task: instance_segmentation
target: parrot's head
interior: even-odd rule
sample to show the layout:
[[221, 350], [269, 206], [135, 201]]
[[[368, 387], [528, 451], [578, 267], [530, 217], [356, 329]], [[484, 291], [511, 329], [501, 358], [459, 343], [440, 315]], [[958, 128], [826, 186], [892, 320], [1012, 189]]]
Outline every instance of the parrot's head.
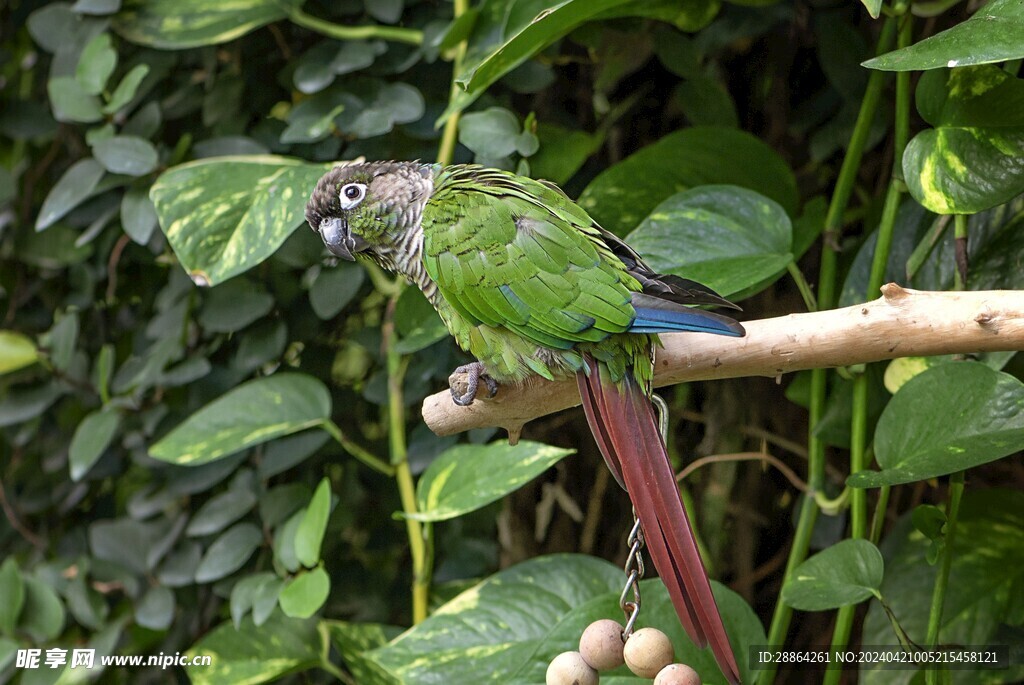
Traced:
[[339, 166], [326, 173], [317, 183], [306, 206], [305, 217], [311, 228], [319, 234], [330, 253], [351, 261], [356, 253], [367, 252], [379, 260], [391, 254], [409, 232], [419, 227], [422, 210], [433, 188], [432, 166], [414, 162], [372, 162]]

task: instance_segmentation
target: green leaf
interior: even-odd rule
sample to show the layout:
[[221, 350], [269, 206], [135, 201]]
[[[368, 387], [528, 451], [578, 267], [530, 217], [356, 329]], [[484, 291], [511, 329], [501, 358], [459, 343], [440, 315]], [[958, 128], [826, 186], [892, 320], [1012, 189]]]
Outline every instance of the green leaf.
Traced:
[[324, 320], [332, 319], [352, 300], [359, 291], [365, 279], [365, 271], [363, 267], [357, 264], [341, 262], [332, 269], [322, 268], [311, 286], [309, 293], [310, 304], [317, 317]]
[[984, 64], [1024, 58], [1024, 41], [1020, 40], [1024, 32], [1024, 6], [1017, 0], [992, 0], [981, 8], [968, 20], [905, 48], [890, 52], [865, 62], [864, 66], [875, 69], [893, 71], [927, 70], [936, 68]]
[[162, 586], [153, 586], [144, 594], [135, 607], [135, 620], [138, 625], [148, 629], [160, 631], [168, 629], [173, 621], [175, 610], [175, 603], [174, 592], [169, 588]]
[[230, 612], [235, 629], [239, 629], [243, 618], [252, 609], [255, 597], [260, 588], [266, 584], [277, 582], [278, 578], [275, 574], [268, 572], [263, 572], [249, 575], [236, 582], [231, 591], [230, 602]]
[[869, 15], [873, 18], [877, 19], [880, 15], [882, 0], [861, 0], [861, 2], [868, 11]]
[[[994, 489], [974, 489], [969, 486], [962, 499], [954, 542], [950, 550], [951, 568], [941, 618], [939, 641], [943, 644], [989, 645], [1006, 643], [1008, 625], [1019, 625], [1021, 620], [1021, 588], [1024, 583], [1024, 494], [1018, 490]], [[880, 590], [904, 630], [912, 636], [927, 635], [932, 594], [940, 566], [929, 564], [926, 557], [932, 542], [911, 524], [912, 514], [908, 513], [897, 522], [880, 547], [885, 560], [885, 577]], [[878, 602], [872, 602], [865, 619], [862, 637], [863, 644], [893, 644], [895, 640], [889, 618]], [[861, 682], [906, 685], [912, 673], [898, 670], [885, 670], [885, 666], [863, 664], [861, 668]], [[963, 682], [1013, 683], [1024, 679], [1024, 666], [1014, 663], [1009, 670], [991, 672], [996, 678], [984, 680], [981, 672], [965, 673]]]
[[141, 188], [132, 188], [125, 193], [122, 199], [120, 211], [121, 215], [121, 222], [125, 233], [137, 244], [144, 245], [149, 242], [153, 232], [157, 227], [158, 221], [155, 208], [145, 189]]
[[346, 93], [335, 88], [304, 99], [292, 107], [288, 115], [288, 125], [279, 138], [282, 143], [303, 143], [321, 140], [330, 134], [336, 117], [346, 108]]
[[49, 80], [47, 84], [47, 90], [55, 119], [62, 122], [69, 122], [90, 123], [100, 121], [103, 115], [99, 98], [87, 92], [75, 77], [67, 76], [59, 76]]
[[0, 597], [4, 597], [4, 601], [0, 603], [0, 634], [7, 635], [12, 635], [25, 601], [25, 587], [17, 564], [12, 556], [8, 556], [0, 566]]
[[[297, 528], [294, 541], [296, 557], [306, 567], [316, 566], [320, 561], [321, 547], [326, 530], [331, 508], [331, 487], [329, 478], [322, 478]], [[286, 614], [294, 616], [295, 614], [285, 610]]]
[[634, 0], [525, 0], [518, 3], [489, 2], [481, 6], [468, 39], [468, 49], [456, 81], [465, 90], [454, 94], [448, 107], [438, 120], [439, 124], [452, 114], [463, 110], [500, 78], [583, 23], [596, 18], [607, 19], [628, 16], [648, 16], [695, 28], [706, 24], [718, 9], [716, 2], [657, 2]]
[[158, 161], [158, 154], [152, 143], [139, 137], [122, 135], [99, 140], [93, 146], [93, 151], [97, 160], [110, 172], [134, 176], [142, 176], [156, 168]]
[[632, 230], [662, 202], [679, 191], [705, 184], [730, 184], [756, 191], [780, 204], [790, 216], [795, 215], [798, 199], [795, 177], [783, 160], [762, 142], [748, 133], [723, 127], [695, 127], [673, 133], [646, 147], [598, 175], [582, 193], [578, 202], [603, 227], [621, 236]]
[[400, 296], [395, 309], [396, 328], [401, 338], [395, 349], [401, 354], [410, 354], [425, 348], [448, 336], [448, 330], [434, 308], [418, 288], [406, 288]]
[[627, 239], [631, 246], [647, 258], [652, 268], [661, 273], [674, 274], [703, 283], [725, 296], [752, 294], [765, 287], [783, 273], [791, 262], [792, 225], [783, 208], [773, 201], [755, 192], [734, 186], [702, 186], [673, 195], [654, 210]]
[[[581, 632], [594, 620], [616, 615], [622, 582], [622, 570], [600, 559], [578, 555], [554, 555], [537, 558], [500, 572], [449, 601], [423, 622], [382, 647], [368, 652], [364, 655], [405, 685], [479, 682], [479, 675], [485, 672], [494, 683], [544, 683], [545, 671], [552, 658], [560, 652], [577, 649]], [[643, 622], [664, 629], [673, 643], [676, 659], [695, 667], [705, 682], [719, 682], [723, 679], [709, 651], [698, 649], [684, 634], [660, 580], [642, 582]], [[734, 649], [744, 655], [749, 645], [763, 644], [764, 632], [753, 612], [738, 595], [712, 581], [713, 589]], [[607, 682], [632, 683], [639, 680], [618, 680], [629, 675], [627, 668], [623, 667], [601, 677], [612, 676]], [[754, 682], [753, 674], [746, 667], [746, 660], [739, 660], [744, 682]]]
[[149, 72], [149, 66], [145, 64], [139, 64], [135, 66], [124, 76], [115, 89], [106, 105], [102, 108], [105, 114], [113, 114], [129, 103], [134, 98], [139, 86], [145, 77]]
[[346, 84], [346, 91], [349, 96], [346, 109], [334, 120], [341, 132], [360, 138], [369, 138], [390, 132], [396, 124], [411, 123], [420, 119], [425, 112], [425, 102], [421, 93], [413, 86], [407, 83], [390, 83], [374, 79], [360, 79]]
[[32, 387], [13, 389], [6, 392], [0, 401], [0, 427], [10, 426], [36, 417], [52, 405], [62, 394], [62, 390], [58, 383], [52, 381], [45, 384]]
[[366, 658], [366, 653], [375, 648], [384, 646], [401, 633], [402, 629], [395, 626], [363, 622], [359, 623], [329, 620], [322, 620], [319, 625], [327, 627], [332, 645], [338, 650], [346, 667], [352, 674], [358, 683], [391, 683], [390, 678], [377, 665]]
[[304, 572], [294, 578], [282, 589], [278, 598], [279, 605], [285, 615], [294, 618], [308, 618], [321, 608], [328, 598], [330, 591], [330, 578], [322, 566], [310, 571]]
[[55, 639], [63, 631], [66, 614], [64, 606], [54, 589], [46, 583], [32, 576], [23, 576], [24, 598], [18, 629], [25, 632], [36, 642], [44, 642]]
[[410, 517], [424, 521], [440, 521], [456, 517], [482, 507], [517, 489], [575, 450], [565, 449], [530, 441], [522, 441], [513, 446], [504, 441], [483, 445], [458, 445], [447, 450], [434, 460], [420, 479], [417, 488], [418, 513]]
[[921, 132], [910, 141], [903, 157], [903, 169], [910, 192], [918, 202], [930, 210], [942, 214], [974, 213], [1002, 204], [1024, 191], [1024, 82], [992, 65], [957, 69], [930, 71], [923, 76], [917, 90], [917, 105], [922, 116], [936, 127]]
[[880, 596], [879, 591], [883, 578], [883, 558], [877, 547], [867, 540], [846, 539], [812, 556], [799, 565], [783, 588], [781, 596], [782, 601], [796, 609], [804, 611], [822, 611], [858, 603], [873, 596]]
[[104, 91], [107, 81], [117, 65], [117, 53], [112, 47], [110, 35], [106, 33], [101, 33], [91, 40], [86, 46], [82, 53], [76, 68], [76, 79], [84, 91], [91, 95], [97, 95]]
[[570, 180], [583, 165], [600, 147], [604, 139], [604, 135], [599, 133], [591, 134], [577, 130], [571, 130], [555, 125], [542, 122], [537, 125], [537, 133], [540, 143], [539, 151], [530, 157], [531, 175], [535, 178], [549, 180], [557, 184], [563, 184]]
[[239, 37], [261, 26], [287, 18], [289, 10], [302, 4], [299, 0], [237, 0], [227, 3], [211, 3], [204, 0], [125, 0], [123, 10], [114, 17], [113, 28], [126, 39], [144, 46], [162, 49], [181, 49], [223, 43]]
[[190, 520], [185, 532], [190, 536], [203, 536], [219, 532], [252, 510], [258, 501], [255, 494], [246, 488], [233, 488], [212, 498], [204, 503]]
[[876, 458], [883, 471], [863, 471], [852, 475], [846, 480], [850, 486], [861, 488], [912, 482], [944, 475], [990, 462], [1024, 449], [1024, 383], [1008, 374], [996, 371], [978, 362], [945, 363], [930, 368], [907, 381], [891, 400], [879, 420], [875, 435]]
[[226, 531], [214, 541], [206, 551], [196, 570], [195, 579], [196, 583], [205, 583], [218, 580], [241, 568], [263, 541], [263, 537], [259, 528], [251, 523], [243, 522], [235, 525]]
[[40, 210], [35, 227], [38, 232], [47, 228], [92, 195], [105, 172], [103, 167], [94, 159], [86, 158], [75, 163], [61, 176], [47, 195]]
[[322, 645], [325, 638], [318, 634], [316, 621], [293, 619], [275, 613], [263, 626], [256, 627], [251, 620], [244, 620], [237, 631], [229, 620], [212, 630], [186, 652], [187, 656], [206, 655], [211, 657], [211, 665], [185, 667], [192, 685], [221, 685], [225, 683], [252, 685], [271, 681], [287, 674], [311, 668], [320, 663]]
[[121, 0], [76, 0], [75, 4], [70, 8], [73, 12], [81, 14], [100, 15], [105, 15], [114, 13], [120, 10], [121, 6]]
[[95, 521], [90, 525], [88, 534], [90, 547], [93, 557], [113, 563], [135, 574], [144, 574], [150, 572], [158, 560], [153, 551], [168, 534], [169, 526], [168, 521], [159, 519], [152, 522], [145, 522], [125, 518]]
[[69, 448], [69, 456], [70, 476], [73, 481], [78, 481], [86, 475], [110, 444], [120, 428], [120, 413], [115, 409], [103, 409], [88, 414], [78, 425], [72, 438]]
[[0, 330], [0, 374], [4, 374], [33, 364], [38, 358], [38, 351], [32, 340], [18, 332], [6, 330]]
[[304, 219], [305, 204], [315, 183], [334, 164], [307, 164], [298, 160], [273, 156], [256, 155], [205, 159], [174, 167], [160, 176], [150, 192], [164, 231], [182, 265], [196, 282], [202, 285], [216, 285], [256, 265], [271, 255]]
[[234, 453], [251, 446], [322, 424], [330, 416], [331, 400], [327, 388], [315, 377], [293, 373], [280, 373], [269, 377], [252, 380], [232, 390], [196, 412], [150, 448], [150, 455], [157, 459], [183, 465], [199, 465]]
[[203, 328], [210, 332], [228, 333], [238, 331], [267, 315], [274, 306], [274, 297], [245, 277], [237, 277], [214, 287], [207, 293], [203, 307], [198, 317], [198, 321]]
[[458, 132], [459, 142], [466, 146], [479, 157], [493, 159], [509, 156], [516, 151], [516, 140], [523, 128], [515, 114], [502, 107], [491, 107], [483, 111], [468, 113], [461, 118]]

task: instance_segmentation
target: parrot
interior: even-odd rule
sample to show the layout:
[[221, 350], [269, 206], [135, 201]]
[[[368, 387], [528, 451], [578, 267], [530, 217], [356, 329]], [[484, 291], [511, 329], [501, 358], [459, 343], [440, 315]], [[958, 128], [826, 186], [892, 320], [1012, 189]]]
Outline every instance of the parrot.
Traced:
[[652, 400], [655, 351], [662, 333], [697, 332], [739, 337], [746, 335], [742, 325], [730, 317], [693, 307], [707, 305], [740, 309], [709, 288], [679, 276], [658, 274], [625, 242], [599, 225], [555, 184], [475, 164], [448, 165], [420, 162], [382, 161], [338, 165], [318, 179], [305, 209], [305, 219], [332, 255], [349, 261], [361, 256], [415, 284], [431, 303], [460, 348], [477, 360], [455, 370], [466, 375], [464, 387], [449, 383], [454, 403], [463, 406], [473, 403], [483, 383], [492, 398], [501, 384], [520, 384], [534, 375], [553, 380], [575, 377], [588, 424], [604, 460], [633, 503], [650, 554], [686, 632], [698, 647], [709, 646], [729, 683], [740, 683], [738, 666], [713, 594], [658, 426]]

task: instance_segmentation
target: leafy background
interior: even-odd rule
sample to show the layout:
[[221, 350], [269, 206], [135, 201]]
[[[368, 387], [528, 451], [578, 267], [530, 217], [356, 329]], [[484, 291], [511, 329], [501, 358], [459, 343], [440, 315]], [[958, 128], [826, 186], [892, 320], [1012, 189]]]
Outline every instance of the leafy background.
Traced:
[[[542, 683], [547, 661], [573, 645], [590, 620], [616, 616], [629, 503], [610, 482], [578, 411], [536, 420], [512, 448], [493, 429], [440, 439], [423, 427], [416, 407], [463, 360], [422, 296], [374, 268], [328, 260], [315, 234], [300, 227], [308, 189], [333, 162], [361, 157], [479, 162], [558, 182], [605, 227], [628, 238], [657, 268], [703, 281], [744, 304], [746, 319], [866, 301], [886, 279], [925, 290], [1019, 288], [1024, 277], [1024, 88], [1019, 77], [1024, 13], [1018, 0], [958, 3], [647, 0], [308, 0], [77, 0], [73, 3], [13, 0], [0, 13], [0, 682], [476, 682], [483, 671], [502, 683]], [[1023, 468], [1012, 456], [1024, 446], [1022, 363], [1011, 353], [920, 359], [771, 379], [744, 379], [672, 388], [670, 449], [681, 467], [697, 456], [760, 453], [755, 461], [718, 460], [687, 477], [686, 490], [716, 588], [741, 664], [748, 645], [937, 644], [1021, 644]], [[208, 668], [18, 669], [15, 653], [27, 647], [93, 647], [103, 654], [210, 653]], [[713, 661], [682, 635], [658, 581], [645, 581], [643, 622], [669, 631], [681, 659], [720, 683]], [[748, 679], [910, 682], [913, 671], [812, 672], [785, 666]], [[1009, 670], [930, 672], [929, 682], [1012, 682], [1024, 676], [1019, 666]], [[790, 466], [795, 478], [765, 464], [769, 455]], [[604, 682], [638, 682], [622, 669]]]

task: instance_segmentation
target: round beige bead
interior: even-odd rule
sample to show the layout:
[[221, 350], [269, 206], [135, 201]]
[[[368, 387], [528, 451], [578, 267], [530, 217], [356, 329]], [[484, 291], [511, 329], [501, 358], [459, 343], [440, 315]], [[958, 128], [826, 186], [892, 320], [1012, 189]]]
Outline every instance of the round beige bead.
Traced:
[[606, 671], [614, 669], [624, 664], [623, 649], [623, 643], [621, 637], [623, 626], [614, 620], [608, 619], [601, 619], [590, 624], [582, 634], [579, 645], [579, 651], [585, 661], [592, 667], [598, 671]]
[[549, 665], [546, 672], [546, 685], [598, 685], [599, 679], [598, 673], [585, 661], [579, 652], [563, 652], [554, 658]]
[[654, 628], [647, 627], [636, 631], [627, 640], [624, 646], [624, 659], [626, 664], [633, 673], [639, 677], [646, 678], [653, 678], [666, 666], [672, 663], [674, 659], [673, 649], [670, 640], [662, 631]]

